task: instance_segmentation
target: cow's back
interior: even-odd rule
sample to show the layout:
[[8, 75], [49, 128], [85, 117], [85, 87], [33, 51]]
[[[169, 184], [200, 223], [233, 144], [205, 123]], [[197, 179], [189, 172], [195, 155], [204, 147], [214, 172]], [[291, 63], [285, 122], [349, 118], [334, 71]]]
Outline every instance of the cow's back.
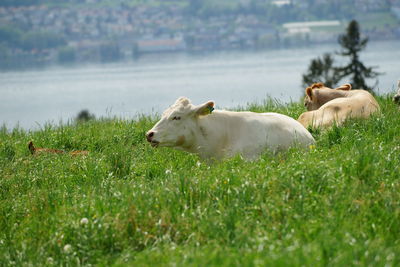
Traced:
[[216, 140], [221, 140], [212, 145], [210, 149], [219, 148], [211, 153], [216, 155], [223, 154], [230, 156], [236, 154], [240, 154], [247, 158], [256, 158], [266, 150], [274, 152], [284, 150], [296, 145], [305, 148], [314, 142], [312, 135], [297, 121], [285, 115], [274, 113], [233, 112], [225, 111], [218, 111], [214, 114], [207, 116], [201, 124], [202, 127], [205, 131], [210, 132], [210, 142], [202, 146], [211, 144]]
[[368, 118], [372, 114], [380, 109], [379, 105], [375, 99], [368, 91], [362, 90], [354, 90], [349, 92], [351, 93], [348, 97], [338, 98], [330, 101], [321, 106], [320, 110], [324, 113], [330, 113], [334, 116], [337, 117], [337, 121], [341, 123], [348, 118]]
[[303, 125], [294, 119], [288, 116], [282, 114], [274, 113], [262, 113], [267, 118], [268, 130], [270, 135], [269, 139], [271, 143], [272, 150], [283, 150], [288, 148], [295, 144], [301, 147], [307, 148], [310, 144], [314, 143], [313, 137]]

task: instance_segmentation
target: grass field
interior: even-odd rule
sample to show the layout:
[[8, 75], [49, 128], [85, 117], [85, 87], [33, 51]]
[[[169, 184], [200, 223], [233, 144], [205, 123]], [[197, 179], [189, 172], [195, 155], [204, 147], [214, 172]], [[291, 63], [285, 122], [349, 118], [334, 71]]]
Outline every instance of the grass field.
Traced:
[[[144, 141], [144, 133], [151, 128], [156, 119], [145, 117], [132, 121], [103, 119], [81, 124], [58, 126], [49, 125], [38, 131], [28, 132], [20, 129], [0, 130], [0, 266], [46, 266], [108, 265], [124, 266], [346, 266], [400, 266], [400, 109], [387, 97], [379, 97], [383, 113], [365, 121], [349, 121], [344, 127], [313, 133], [317, 141], [316, 146], [306, 153], [295, 149], [275, 157], [266, 153], [256, 162], [245, 162], [239, 157], [208, 165], [196, 156], [166, 148], [154, 149]], [[85, 149], [92, 152], [86, 157], [72, 157], [67, 154], [30, 156], [27, 146], [28, 140], [33, 140], [37, 146], [68, 150]], [[262, 104], [246, 107], [255, 111], [276, 111], [296, 117], [304, 110], [300, 103], [281, 105], [268, 101]]]

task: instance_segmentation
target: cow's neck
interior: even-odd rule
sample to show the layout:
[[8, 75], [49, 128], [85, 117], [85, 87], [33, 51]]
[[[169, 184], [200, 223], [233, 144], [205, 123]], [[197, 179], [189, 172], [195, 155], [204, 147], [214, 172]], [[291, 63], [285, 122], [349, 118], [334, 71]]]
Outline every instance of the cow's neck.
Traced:
[[225, 111], [214, 111], [212, 114], [205, 116], [200, 117], [198, 120], [198, 127], [195, 140], [190, 152], [198, 153], [201, 157], [209, 157], [218, 159], [223, 157], [223, 154], [227, 153], [229, 149], [229, 145], [230, 141], [228, 139], [230, 135], [228, 133], [231, 128], [230, 126], [231, 122], [230, 118]]
[[334, 90], [331, 89], [327, 90], [315, 90], [316, 95], [317, 93], [317, 98], [318, 104], [322, 105], [336, 98], [343, 97], [347, 97], [348, 95], [348, 91], [338, 90]]

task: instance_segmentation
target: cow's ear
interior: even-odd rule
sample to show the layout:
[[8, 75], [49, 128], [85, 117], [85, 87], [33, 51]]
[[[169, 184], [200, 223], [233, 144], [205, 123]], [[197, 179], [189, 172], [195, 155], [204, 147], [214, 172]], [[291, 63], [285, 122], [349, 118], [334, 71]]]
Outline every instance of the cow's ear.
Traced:
[[311, 101], [312, 99], [312, 91], [313, 91], [312, 87], [307, 87], [305, 91], [306, 95], [310, 98]]
[[190, 100], [188, 98], [184, 97], [180, 97], [176, 100], [175, 104], [180, 104], [184, 106], [186, 106], [190, 104]]
[[351, 84], [347, 84], [349, 83], [342, 85], [339, 87], [335, 89], [338, 90], [343, 90], [348, 91], [352, 89], [352, 88]]
[[400, 94], [400, 80], [398, 80], [398, 94]]
[[195, 108], [195, 114], [199, 116], [203, 116], [206, 115], [211, 114], [214, 109], [214, 103], [213, 101], [209, 101], [196, 107]]
[[311, 87], [312, 89], [317, 88], [317, 89], [325, 87], [325, 85], [323, 83], [319, 82], [317, 83], [315, 83], [311, 85]]

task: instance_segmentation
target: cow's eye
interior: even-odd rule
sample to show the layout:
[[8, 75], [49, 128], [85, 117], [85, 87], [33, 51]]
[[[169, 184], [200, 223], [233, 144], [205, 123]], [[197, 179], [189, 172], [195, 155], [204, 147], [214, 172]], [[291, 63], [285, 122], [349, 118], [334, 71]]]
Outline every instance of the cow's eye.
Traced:
[[174, 120], [180, 120], [182, 118], [178, 116], [175, 116], [171, 119]]

